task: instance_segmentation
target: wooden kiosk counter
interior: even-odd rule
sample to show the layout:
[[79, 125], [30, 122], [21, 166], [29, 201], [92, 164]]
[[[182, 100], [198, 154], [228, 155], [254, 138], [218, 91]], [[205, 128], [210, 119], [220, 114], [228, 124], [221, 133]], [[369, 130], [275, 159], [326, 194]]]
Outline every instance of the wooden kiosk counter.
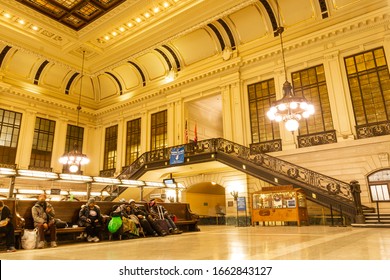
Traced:
[[296, 221], [299, 227], [303, 221], [308, 225], [308, 217], [305, 193], [301, 189], [290, 186], [278, 186], [276, 187], [265, 187], [260, 191], [252, 194], [252, 225], [254, 225], [258, 222], [263, 222], [263, 226], [267, 222], [272, 222], [276, 221], [285, 222]]

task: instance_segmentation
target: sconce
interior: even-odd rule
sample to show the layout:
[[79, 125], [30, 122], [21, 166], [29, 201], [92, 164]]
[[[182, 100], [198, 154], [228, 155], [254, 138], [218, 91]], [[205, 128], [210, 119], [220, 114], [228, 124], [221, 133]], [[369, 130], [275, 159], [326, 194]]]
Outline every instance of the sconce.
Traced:
[[238, 192], [236, 191], [231, 191], [230, 193], [233, 197], [235, 202], [236, 200], [237, 202], [238, 196]]

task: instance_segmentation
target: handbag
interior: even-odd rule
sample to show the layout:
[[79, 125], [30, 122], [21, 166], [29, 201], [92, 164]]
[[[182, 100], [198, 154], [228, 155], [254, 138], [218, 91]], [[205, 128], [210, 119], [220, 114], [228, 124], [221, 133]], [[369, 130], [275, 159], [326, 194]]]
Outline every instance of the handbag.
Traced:
[[21, 242], [22, 248], [28, 250], [37, 248], [36, 247], [38, 232], [38, 231], [36, 228], [32, 230], [29, 230], [25, 229], [21, 238]]

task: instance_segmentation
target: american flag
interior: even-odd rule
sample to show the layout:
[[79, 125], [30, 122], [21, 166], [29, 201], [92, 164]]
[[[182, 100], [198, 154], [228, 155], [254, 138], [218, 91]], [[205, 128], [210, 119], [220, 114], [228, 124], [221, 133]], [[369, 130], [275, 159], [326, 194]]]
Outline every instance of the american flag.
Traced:
[[185, 137], [184, 135], [185, 139], [185, 144], [189, 143], [188, 142], [188, 131], [187, 120], [185, 123]]
[[194, 135], [194, 143], [197, 143], [198, 138], [197, 135], [197, 125], [195, 122]]

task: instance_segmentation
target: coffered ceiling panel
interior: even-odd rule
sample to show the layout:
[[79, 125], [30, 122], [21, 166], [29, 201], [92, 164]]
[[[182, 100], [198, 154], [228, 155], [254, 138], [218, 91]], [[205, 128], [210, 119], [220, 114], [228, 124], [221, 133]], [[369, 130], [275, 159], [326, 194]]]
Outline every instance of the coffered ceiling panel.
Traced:
[[208, 32], [204, 29], [200, 29], [195, 31], [172, 42], [175, 48], [177, 49], [186, 65], [189, 65], [196, 62], [214, 55], [217, 53], [217, 47], [216, 43]]
[[117, 84], [115, 82], [112, 78], [106, 75], [99, 75], [98, 78], [98, 82], [101, 93], [100, 94], [100, 99], [103, 100], [107, 98], [121, 94]]
[[82, 84], [81, 81], [80, 76], [75, 80], [74, 85], [71, 91], [74, 94], [72, 95], [78, 98], [81, 95], [84, 100], [86, 98], [92, 100], [97, 100], [97, 95], [99, 91], [95, 91], [94, 84], [92, 77], [85, 75], [82, 78]]
[[139, 74], [134, 67], [128, 63], [127, 63], [114, 68], [113, 71], [112, 71], [117, 78], [121, 81], [124, 87], [124, 92], [129, 91], [141, 86], [142, 82], [141, 78]]
[[166, 64], [164, 66], [164, 63], [157, 54], [158, 53], [153, 53], [151, 52], [137, 58], [137, 62], [141, 65], [142, 65], [144, 69], [146, 69], [147, 74], [148, 78], [152, 81], [158, 78], [160, 78], [164, 76], [168, 71], [169, 70]]
[[234, 27], [235, 32], [238, 34], [240, 43], [245, 43], [257, 39], [264, 37], [267, 33], [268, 29], [269, 29], [265, 22], [264, 17], [257, 8], [256, 6], [249, 6], [239, 11], [229, 15], [229, 20], [230, 19]]
[[57, 90], [61, 90], [68, 80], [69, 75], [74, 72], [67, 68], [66, 68], [60, 65], [53, 64], [49, 64], [45, 69], [46, 70], [42, 73], [42, 77], [40, 80], [41, 84], [44, 85], [50, 86], [56, 89]]
[[[281, 24], [287, 28], [311, 19], [314, 20], [315, 18], [315, 9], [312, 3], [305, 0], [296, 0], [292, 1], [288, 0], [280, 0], [280, 14], [283, 15]], [[299, 10], [299, 13], [295, 12], [290, 12]]]
[[126, 1], [127, 0], [15, 0], [32, 8], [37, 11], [44, 14], [69, 27], [75, 30], [79, 30], [118, 5]]
[[6, 71], [25, 79], [26, 80], [33, 81], [36, 72], [40, 65], [45, 60], [35, 55], [31, 54], [21, 51], [15, 51], [7, 61], [7, 65], [5, 67]]

